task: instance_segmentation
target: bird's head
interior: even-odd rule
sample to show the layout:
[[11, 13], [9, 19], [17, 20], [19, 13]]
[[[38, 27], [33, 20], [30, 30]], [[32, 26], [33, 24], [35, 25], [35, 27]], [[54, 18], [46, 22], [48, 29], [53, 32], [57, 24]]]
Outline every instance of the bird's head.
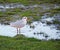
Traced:
[[27, 17], [26, 16], [21, 19], [23, 19], [27, 21]]
[[22, 20], [26, 25], [27, 22], [27, 17], [23, 17]]

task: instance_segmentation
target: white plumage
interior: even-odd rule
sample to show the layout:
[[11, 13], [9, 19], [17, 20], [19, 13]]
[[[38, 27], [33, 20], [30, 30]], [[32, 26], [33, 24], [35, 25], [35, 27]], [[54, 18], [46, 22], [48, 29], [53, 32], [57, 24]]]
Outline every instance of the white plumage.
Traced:
[[[10, 23], [10, 26], [17, 28], [17, 35], [19, 31], [20, 34], [20, 28], [24, 27], [27, 23], [27, 17], [23, 17], [22, 19], [12, 23]], [[18, 31], [18, 29], [19, 29], [19, 30]]]

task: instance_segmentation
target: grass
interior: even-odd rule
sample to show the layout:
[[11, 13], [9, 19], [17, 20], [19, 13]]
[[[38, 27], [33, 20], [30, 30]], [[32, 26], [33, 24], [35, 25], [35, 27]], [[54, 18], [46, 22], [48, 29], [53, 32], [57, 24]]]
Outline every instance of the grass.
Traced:
[[53, 1], [47, 0], [22, 0], [24, 1], [20, 0], [0, 0], [0, 3], [20, 3], [25, 5], [36, 4], [48, 3], [55, 3], [59, 4], [60, 2], [60, 0], [51, 0]]
[[[4, 20], [10, 21], [13, 20], [13, 21], [18, 20], [12, 16], [17, 15], [20, 17], [18, 19], [22, 18], [23, 16], [27, 16], [28, 18], [32, 17], [34, 19], [31, 19], [27, 22], [30, 23], [33, 21], [37, 21], [40, 20], [42, 16], [46, 13], [51, 13], [47, 15], [50, 17], [54, 16], [54, 14], [60, 13], [60, 8], [53, 9], [47, 10], [45, 10], [41, 7], [36, 7], [34, 8], [27, 8], [29, 9], [19, 8], [8, 9], [7, 8], [5, 12], [1, 12], [0, 10], [0, 21], [1, 19]], [[43, 1], [37, 0], [28, 0], [30, 1], [26, 0], [21, 1], [23, 0], [1, 0], [3, 1], [0, 0], [0, 2], [5, 4], [6, 3], [23, 3], [21, 4], [26, 5], [33, 4], [31, 5], [36, 4], [40, 4], [40, 2], [43, 2], [44, 4], [47, 3], [52, 3], [56, 2], [56, 5], [59, 0], [51, 0], [53, 1], [47, 0], [41, 0]], [[9, 20], [9, 18], [10, 18], [10, 19]]]
[[23, 0], [1, 0], [3, 1], [0, 0], [0, 3], [20, 3], [26, 5], [38, 3], [37, 4], [41, 3], [36, 0], [35, 1], [33, 0], [28, 0], [30, 1], [26, 0], [21, 1]]
[[55, 21], [54, 19], [53, 24], [60, 24], [60, 21], [56, 20]]
[[[14, 20], [18, 20], [14, 18], [13, 15], [18, 15], [20, 17], [16, 17], [19, 19], [23, 17], [23, 16], [27, 16], [28, 18], [33, 17], [27, 22], [30, 23], [33, 21], [37, 21], [40, 20], [42, 16], [46, 13], [51, 13], [47, 15], [49, 16], [53, 16], [55, 14], [60, 13], [60, 8], [53, 9], [49, 10], [46, 10], [42, 12], [39, 10], [43, 10], [43, 9], [39, 7], [38, 9], [38, 7], [36, 8], [26, 10], [22, 11], [24, 10], [20, 8], [9, 9], [5, 12], [0, 12], [0, 19], [4, 20], [2, 19], [4, 19], [8, 21], [11, 21], [13, 19]], [[10, 18], [10, 19], [9, 20], [9, 18]]]
[[[23, 9], [20, 8], [8, 9], [6, 12], [0, 12], [0, 17], [3, 18], [4, 16], [5, 20], [12, 20], [14, 18], [13, 15], [16, 15], [16, 14], [20, 16], [21, 19], [23, 16], [27, 16], [29, 18], [32, 17], [34, 21], [35, 20], [35, 21], [41, 19], [42, 15], [44, 14], [40, 12], [38, 12], [38, 8], [36, 10], [34, 9], [34, 10], [29, 9], [29, 10], [25, 10], [23, 11]], [[32, 19], [29, 20], [29, 22], [32, 21]], [[12, 19], [11, 16], [12, 16]], [[40, 15], [40, 14], [42, 14]], [[6, 17], [8, 17], [6, 18]], [[40, 10], [40, 9], [39, 9]], [[35, 10], [35, 11], [34, 10]], [[38, 15], [39, 14], [39, 15]], [[10, 18], [10, 19], [9, 19]]]
[[53, 9], [46, 11], [54, 14], [56, 13], [60, 13], [60, 8], [57, 8]]
[[[43, 41], [33, 38], [28, 38], [22, 35], [18, 35], [16, 36], [11, 38], [11, 37], [4, 36], [0, 36], [0, 50], [60, 50], [60, 41], [53, 40], [45, 41], [41, 40]], [[21, 17], [25, 16], [30, 17], [34, 18], [32, 19], [34, 20], [38, 20], [42, 18], [40, 17], [42, 17], [44, 13], [50, 12], [51, 13], [50, 16], [53, 16], [53, 14], [60, 13], [60, 8], [49, 10], [42, 12], [39, 11], [43, 9], [41, 8], [37, 7], [39, 8], [34, 8], [33, 10], [31, 9], [26, 10], [22, 11], [24, 10], [19, 8], [10, 9], [5, 12], [0, 12], [0, 20], [6, 19], [5, 20], [9, 21], [13, 20], [13, 17], [12, 16], [16, 14], [17, 14]], [[21, 1], [23, 0], [0, 0], [0, 3], [6, 4], [4, 3], [20, 3], [24, 5], [29, 5], [40, 4], [45, 3], [56, 4], [54, 3], [59, 4], [60, 2], [60, 0], [28, 0], [30, 1], [26, 0]], [[60, 22], [56, 21], [54, 21], [55, 24], [59, 24]], [[28, 21], [30, 22], [33, 20], [31, 19]], [[37, 14], [38, 14], [38, 15], [37, 16]]]
[[[30, 18], [28, 22], [29, 23], [31, 23], [33, 21], [39, 21], [44, 14], [47, 13], [51, 13], [46, 16], [51, 17], [55, 15], [53, 14], [57, 14], [60, 13], [60, 8], [53, 9], [49, 10], [41, 11], [44, 10], [40, 7], [38, 7], [36, 8], [26, 10], [21, 8], [8, 9], [7, 10], [6, 12], [0, 12], [0, 21], [14, 21], [23, 17], [24, 16], [28, 16], [26, 17]], [[20, 17], [13, 17], [14, 15], [18, 15]], [[53, 21], [55, 22], [53, 23], [59, 23], [57, 22]]]
[[51, 41], [53, 40], [48, 41], [44, 41], [38, 40], [34, 38], [28, 38], [22, 35], [17, 35], [17, 36], [10, 38], [12, 37], [0, 36], [0, 50], [60, 50], [60, 46], [59, 48], [60, 44], [60, 41]]

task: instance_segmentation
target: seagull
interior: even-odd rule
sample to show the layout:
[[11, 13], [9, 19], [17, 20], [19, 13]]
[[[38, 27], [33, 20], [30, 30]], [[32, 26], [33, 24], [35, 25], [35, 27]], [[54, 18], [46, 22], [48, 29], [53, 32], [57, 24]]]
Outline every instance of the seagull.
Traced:
[[17, 36], [19, 32], [20, 34], [20, 28], [24, 27], [27, 23], [27, 17], [24, 17], [20, 20], [15, 21], [17, 22], [10, 23], [10, 26], [17, 28]]

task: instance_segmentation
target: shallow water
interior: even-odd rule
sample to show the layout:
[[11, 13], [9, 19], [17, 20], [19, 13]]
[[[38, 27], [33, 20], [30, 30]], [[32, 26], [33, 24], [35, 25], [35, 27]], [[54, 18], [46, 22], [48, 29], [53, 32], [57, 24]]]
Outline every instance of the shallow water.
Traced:
[[[22, 34], [26, 36], [27, 37], [33, 37], [39, 39], [47, 39], [45, 40], [54, 39], [60, 39], [60, 30], [56, 30], [56, 27], [53, 25], [48, 25], [45, 23], [40, 22], [42, 21], [34, 21], [36, 22], [32, 22], [31, 25], [35, 27], [33, 28], [32, 26], [30, 29], [30, 25], [27, 24], [25, 27], [21, 28], [20, 32], [21, 31], [20, 35], [21, 34]], [[0, 25], [0, 35], [14, 37], [17, 33], [16, 32], [16, 28], [12, 27], [9, 25]], [[45, 18], [47, 19], [41, 19], [45, 21], [45, 20], [49, 21], [52, 21], [54, 19], [50, 18]], [[49, 36], [47, 38], [44, 36]], [[48, 20], [48, 19], [49, 19], [50, 20]]]

